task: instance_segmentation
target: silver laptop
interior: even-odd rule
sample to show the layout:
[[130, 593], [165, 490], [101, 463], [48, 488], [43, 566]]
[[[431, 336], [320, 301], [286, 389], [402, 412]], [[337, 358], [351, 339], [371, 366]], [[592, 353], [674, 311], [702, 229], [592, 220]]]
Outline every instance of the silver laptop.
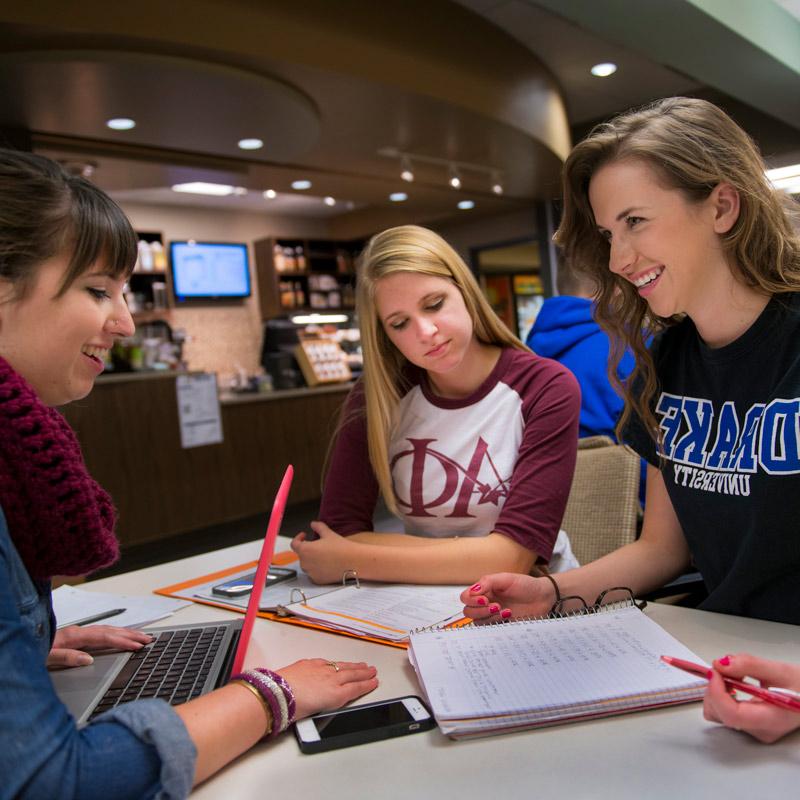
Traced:
[[[153, 642], [136, 652], [113, 653], [96, 655], [92, 665], [50, 672], [58, 696], [81, 725], [119, 704], [142, 698], [161, 698], [174, 706], [211, 691], [227, 682], [233, 670], [241, 670], [258, 608], [258, 592], [252, 592], [244, 620], [200, 623], [145, 629], [155, 637]], [[287, 470], [273, 504], [256, 573], [265, 581], [284, 511], [293, 473], [291, 465]]]

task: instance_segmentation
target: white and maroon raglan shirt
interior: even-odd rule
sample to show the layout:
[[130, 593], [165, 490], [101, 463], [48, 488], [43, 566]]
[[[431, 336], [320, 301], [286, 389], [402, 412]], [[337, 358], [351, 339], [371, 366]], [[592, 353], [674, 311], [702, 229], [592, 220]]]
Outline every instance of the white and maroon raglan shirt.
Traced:
[[[521, 350], [505, 348], [488, 379], [470, 396], [456, 401], [435, 396], [423, 370], [409, 370], [410, 388], [400, 400], [397, 423], [388, 449], [395, 497], [407, 533], [427, 537], [479, 536], [500, 532], [549, 561], [571, 487], [576, 456], [580, 393], [573, 375], [558, 363]], [[362, 388], [357, 384], [348, 400], [344, 424], [333, 450], [319, 517], [334, 530], [343, 535], [374, 529], [372, 519], [379, 490], [369, 462]]]
[[[708, 610], [800, 624], [800, 294], [776, 295], [751, 327], [733, 343], [712, 349], [703, 342], [689, 317], [657, 338], [652, 349], [659, 385], [653, 408], [662, 433], [663, 451], [662, 476], [695, 563], [704, 578], [709, 595], [700, 607]], [[655, 467], [660, 464], [655, 444], [637, 417], [629, 427], [624, 438]]]

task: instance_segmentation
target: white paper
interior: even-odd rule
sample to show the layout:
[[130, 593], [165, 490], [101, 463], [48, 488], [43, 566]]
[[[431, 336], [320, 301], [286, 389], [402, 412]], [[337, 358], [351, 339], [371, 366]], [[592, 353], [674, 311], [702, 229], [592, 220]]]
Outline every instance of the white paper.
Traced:
[[217, 390], [216, 375], [209, 373], [190, 375], [178, 375], [176, 382], [177, 401], [181, 440], [183, 449], [223, 442], [220, 410]]
[[189, 605], [187, 601], [154, 595], [136, 596], [102, 593], [84, 590], [74, 586], [64, 585], [52, 592], [53, 606], [58, 628], [70, 625], [102, 613], [122, 608], [124, 613], [114, 615], [90, 624], [106, 624], [120, 627], [135, 628], [166, 618], [176, 611]]
[[378, 584], [366, 585], [362, 583], [360, 587], [349, 585], [304, 602], [292, 603], [286, 610], [296, 616], [317, 622], [336, 629], [383, 638], [392, 641], [405, 641], [412, 630], [432, 626], [443, 625], [462, 618], [463, 605], [459, 599], [460, 587], [399, 584]]

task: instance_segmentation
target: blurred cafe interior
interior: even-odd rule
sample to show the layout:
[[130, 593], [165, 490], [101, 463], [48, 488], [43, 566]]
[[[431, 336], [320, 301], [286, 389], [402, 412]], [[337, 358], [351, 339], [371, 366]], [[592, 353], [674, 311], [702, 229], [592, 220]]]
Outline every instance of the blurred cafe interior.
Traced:
[[[314, 517], [329, 442], [345, 396], [362, 369], [354, 297], [358, 254], [369, 236], [390, 226], [412, 223], [428, 226], [449, 240], [474, 270], [497, 313], [524, 339], [544, 298], [554, 292], [557, 257], [550, 239], [559, 215], [560, 167], [573, 144], [595, 124], [624, 109], [672, 94], [704, 97], [721, 105], [757, 140], [772, 169], [800, 164], [800, 1], [788, 0], [722, 4], [708, 0], [389, 0], [372, 4], [353, 0], [137, 0], [131, 3], [37, 1], [0, 8], [0, 134], [4, 144], [50, 156], [107, 191], [128, 214], [139, 236], [139, 261], [126, 291], [137, 334], [117, 344], [91, 396], [63, 410], [79, 437], [91, 472], [117, 501], [124, 570], [258, 536], [284, 465], [294, 463], [296, 473], [285, 533], [294, 533]], [[800, 175], [786, 189], [800, 194]]]

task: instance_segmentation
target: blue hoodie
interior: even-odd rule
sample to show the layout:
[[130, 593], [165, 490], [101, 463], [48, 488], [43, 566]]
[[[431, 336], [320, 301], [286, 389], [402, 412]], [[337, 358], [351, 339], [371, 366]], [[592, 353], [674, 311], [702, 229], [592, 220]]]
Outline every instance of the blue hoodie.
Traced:
[[[574, 374], [580, 385], [582, 396], [579, 436], [607, 435], [616, 441], [614, 429], [623, 407], [623, 400], [614, 390], [607, 377], [607, 366], [609, 354], [609, 339], [592, 317], [592, 300], [570, 296], [558, 296], [546, 299], [527, 338], [527, 344], [536, 354], [559, 361]], [[632, 371], [634, 364], [633, 356], [627, 351], [618, 367], [618, 374], [622, 380]]]
[[[606, 435], [616, 441], [615, 426], [625, 403], [610, 384], [607, 374], [609, 354], [609, 339], [592, 317], [592, 300], [564, 295], [546, 299], [527, 338], [526, 344], [538, 355], [556, 360], [569, 369], [578, 380], [582, 394], [579, 427], [579, 438], [595, 435]], [[616, 370], [622, 381], [632, 372], [635, 362], [631, 353], [627, 350]], [[644, 505], [646, 476], [646, 461], [641, 462], [639, 501]]]

